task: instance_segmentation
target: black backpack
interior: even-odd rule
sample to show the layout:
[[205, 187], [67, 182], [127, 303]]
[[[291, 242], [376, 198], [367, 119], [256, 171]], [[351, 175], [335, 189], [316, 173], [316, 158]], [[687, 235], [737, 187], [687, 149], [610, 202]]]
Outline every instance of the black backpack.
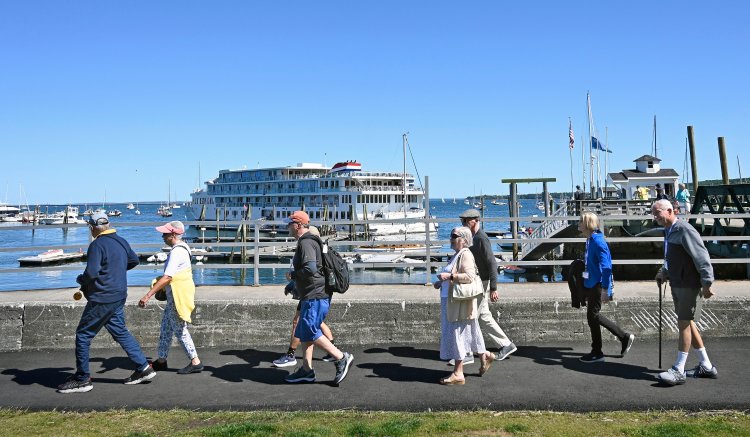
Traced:
[[323, 262], [322, 269], [325, 280], [325, 290], [329, 293], [345, 293], [349, 287], [349, 272], [347, 263], [336, 250], [330, 247], [326, 242], [324, 243], [320, 238], [316, 238], [321, 247], [321, 251]]

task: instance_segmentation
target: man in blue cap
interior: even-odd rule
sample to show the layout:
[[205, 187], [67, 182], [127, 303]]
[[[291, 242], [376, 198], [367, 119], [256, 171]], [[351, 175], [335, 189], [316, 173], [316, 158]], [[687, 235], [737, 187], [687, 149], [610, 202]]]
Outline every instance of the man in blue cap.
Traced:
[[95, 213], [87, 220], [93, 240], [87, 249], [87, 265], [84, 273], [78, 276], [77, 281], [88, 301], [85, 307], [76, 331], [76, 373], [58, 387], [58, 393], [76, 393], [87, 392], [93, 389], [89, 367], [89, 350], [91, 342], [101, 329], [105, 328], [120, 345], [136, 366], [135, 372], [122, 382], [129, 385], [136, 384], [152, 379], [156, 374], [143, 353], [139, 344], [125, 325], [124, 305], [127, 297], [127, 271], [138, 265], [139, 259], [126, 240], [117, 235], [115, 229], [110, 229], [107, 215], [103, 213]]

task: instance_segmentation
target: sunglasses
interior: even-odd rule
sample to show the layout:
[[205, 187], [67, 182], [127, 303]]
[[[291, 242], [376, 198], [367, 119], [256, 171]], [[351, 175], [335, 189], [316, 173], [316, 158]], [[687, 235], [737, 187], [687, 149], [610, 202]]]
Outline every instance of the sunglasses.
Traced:
[[460, 238], [460, 236], [456, 234], [451, 234], [450, 237], [452, 239], [456, 239]]

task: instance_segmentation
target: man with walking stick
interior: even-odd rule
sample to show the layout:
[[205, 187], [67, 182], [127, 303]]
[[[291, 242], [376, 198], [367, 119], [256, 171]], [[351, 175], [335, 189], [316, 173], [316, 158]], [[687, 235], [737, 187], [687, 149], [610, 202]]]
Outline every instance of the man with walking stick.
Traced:
[[[660, 288], [663, 283], [669, 281], [678, 321], [679, 337], [677, 359], [671, 368], [659, 374], [658, 379], [668, 385], [677, 385], [686, 383], [686, 377], [703, 378], [717, 378], [718, 372], [709, 359], [701, 336], [694, 321], [700, 318], [701, 304], [700, 295], [708, 300], [714, 293], [710, 290], [714, 279], [709, 255], [699, 233], [688, 222], [680, 220], [676, 217], [672, 204], [666, 199], [655, 201], [651, 209], [655, 221], [664, 228], [664, 264], [657, 274], [656, 281]], [[700, 362], [695, 368], [685, 371], [685, 366], [691, 344], [700, 357]]]

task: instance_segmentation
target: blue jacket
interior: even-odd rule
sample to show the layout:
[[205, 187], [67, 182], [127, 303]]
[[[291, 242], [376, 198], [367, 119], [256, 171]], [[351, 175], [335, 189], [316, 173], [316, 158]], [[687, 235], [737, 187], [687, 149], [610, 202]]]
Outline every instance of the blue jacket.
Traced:
[[601, 283], [603, 289], [608, 290], [608, 295], [611, 296], [613, 292], [612, 287], [612, 260], [608, 245], [605, 240], [603, 234], [597, 230], [588, 238], [588, 249], [586, 255], [586, 270], [588, 273], [588, 278], [583, 280], [585, 288], [594, 288], [596, 284]]
[[86, 288], [86, 296], [89, 301], [100, 303], [111, 303], [126, 299], [127, 295], [127, 271], [138, 265], [139, 259], [126, 240], [117, 235], [113, 229], [104, 232], [92, 241], [87, 251], [87, 265], [82, 277], [82, 281]]

